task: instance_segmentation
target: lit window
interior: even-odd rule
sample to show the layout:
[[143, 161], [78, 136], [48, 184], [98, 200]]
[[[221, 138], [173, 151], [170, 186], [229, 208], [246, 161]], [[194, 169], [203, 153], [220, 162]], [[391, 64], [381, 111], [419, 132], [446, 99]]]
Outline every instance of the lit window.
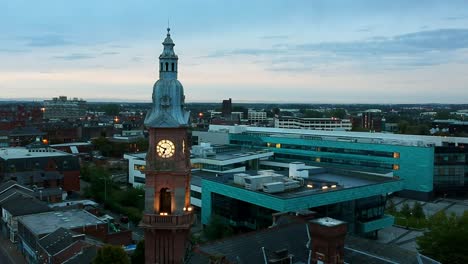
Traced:
[[393, 166], [393, 170], [399, 170], [400, 168], [401, 167], [397, 164], [394, 164]]
[[400, 158], [400, 153], [398, 152], [394, 152], [393, 154], [393, 158]]
[[276, 146], [276, 148], [281, 148], [281, 144], [279, 143], [277, 143]]

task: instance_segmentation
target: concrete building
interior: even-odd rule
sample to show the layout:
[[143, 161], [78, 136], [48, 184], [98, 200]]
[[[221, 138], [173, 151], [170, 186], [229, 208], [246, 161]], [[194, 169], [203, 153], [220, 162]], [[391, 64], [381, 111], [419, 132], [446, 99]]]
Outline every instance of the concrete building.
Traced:
[[264, 111], [258, 111], [250, 109], [249, 108], [247, 115], [248, 113], [248, 121], [251, 123], [258, 123], [263, 122], [267, 120], [267, 113]]
[[86, 112], [86, 101], [82, 100], [83, 99], [74, 98], [70, 100], [65, 96], [58, 96], [60, 97], [55, 97], [50, 100], [44, 100], [43, 117], [44, 119], [55, 120], [61, 120], [65, 119], [70, 120], [75, 120], [85, 116]]
[[[447, 191], [449, 195], [451, 190], [448, 186], [467, 191], [468, 187], [464, 180], [468, 178], [468, 164], [466, 152], [468, 145], [468, 138], [406, 135], [379, 133], [349, 132], [270, 128], [241, 126], [217, 126], [211, 125], [210, 131], [216, 133], [229, 133], [229, 143], [234, 145], [267, 148], [275, 153], [269, 162], [288, 162], [300, 161], [311, 166], [330, 167], [387, 174], [390, 177], [404, 179], [404, 185], [400, 195], [422, 200], [430, 199], [434, 191], [441, 192]], [[453, 153], [464, 153], [462, 157], [457, 157], [459, 171], [455, 174], [451, 168], [447, 168], [446, 173], [434, 173], [449, 163], [443, 165], [436, 161], [436, 153], [446, 147], [444, 156]], [[264, 161], [260, 163], [262, 168], [273, 168]], [[439, 185], [442, 181], [448, 183], [449, 177], [451, 183], [447, 185]]]
[[275, 124], [275, 128], [299, 129], [318, 130], [334, 131], [335, 130], [346, 131], [350, 131], [352, 128], [352, 124], [350, 119], [328, 118], [304, 118], [290, 117], [286, 116], [284, 117], [279, 117], [274, 119]]
[[6, 148], [0, 149], [0, 179], [5, 180], [13, 180], [24, 186], [31, 188], [41, 188], [45, 189], [62, 188], [63, 191], [67, 192], [80, 191], [80, 185], [79, 179], [80, 173], [80, 165], [77, 157], [71, 154], [53, 149], [46, 145], [37, 142], [26, 147]]
[[255, 230], [265, 228], [273, 224], [273, 216], [278, 213], [291, 212], [298, 212], [312, 210], [319, 216], [331, 217], [348, 222], [349, 232], [376, 237], [378, 230], [393, 225], [394, 217], [384, 214], [386, 199], [388, 194], [403, 190], [404, 180], [386, 176], [385, 174], [367, 173], [345, 170], [306, 167], [303, 163], [291, 163], [288, 171], [275, 171], [271, 170], [249, 171], [238, 173], [229, 173], [216, 176], [206, 172], [193, 172], [194, 177], [198, 175], [201, 179], [202, 196], [202, 224], [208, 224], [212, 215], [218, 215], [235, 228], [241, 230]]

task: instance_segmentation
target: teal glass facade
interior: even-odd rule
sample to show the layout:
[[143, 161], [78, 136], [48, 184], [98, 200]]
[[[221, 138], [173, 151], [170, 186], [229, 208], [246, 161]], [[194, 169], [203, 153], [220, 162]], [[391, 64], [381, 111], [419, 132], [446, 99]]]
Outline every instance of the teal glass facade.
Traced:
[[[276, 212], [292, 212], [306, 210], [323, 211], [326, 206], [326, 215], [333, 215], [333, 208], [339, 208], [342, 215], [345, 210], [349, 211], [349, 216], [345, 216], [344, 220], [350, 223], [356, 223], [357, 227], [351, 226], [349, 230], [355, 230], [358, 232], [371, 232], [394, 224], [388, 217], [383, 217], [387, 220], [382, 220], [384, 206], [386, 199], [386, 194], [394, 192], [401, 191], [404, 183], [404, 180], [395, 180], [351, 188], [327, 191], [296, 197], [286, 198], [255, 191], [248, 190], [244, 188], [227, 183], [218, 182], [210, 179], [202, 179], [202, 224], [208, 224], [213, 213], [228, 219], [230, 224], [234, 226], [242, 225], [254, 229], [267, 227], [267, 218], [271, 219], [271, 213]], [[371, 200], [377, 203], [371, 204]], [[214, 212], [216, 207], [218, 212]]]
[[287, 162], [300, 161], [312, 166], [329, 167], [379, 173], [393, 172], [394, 177], [404, 180], [402, 195], [418, 199], [427, 200], [432, 196], [434, 168], [434, 146], [411, 146], [392, 144], [354, 142], [348, 139], [325, 140], [320, 137], [309, 135], [271, 135], [267, 133], [241, 133], [229, 135], [230, 143], [236, 145], [267, 148], [275, 153], [274, 160]]

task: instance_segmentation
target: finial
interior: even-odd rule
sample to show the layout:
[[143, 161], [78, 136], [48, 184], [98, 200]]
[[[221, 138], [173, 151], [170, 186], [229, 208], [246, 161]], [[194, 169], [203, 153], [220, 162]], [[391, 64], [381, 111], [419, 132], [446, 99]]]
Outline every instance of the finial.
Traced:
[[170, 30], [169, 21], [169, 17], [168, 19], [168, 23], [167, 26], [168, 24], [167, 29], [167, 35], [170, 36]]

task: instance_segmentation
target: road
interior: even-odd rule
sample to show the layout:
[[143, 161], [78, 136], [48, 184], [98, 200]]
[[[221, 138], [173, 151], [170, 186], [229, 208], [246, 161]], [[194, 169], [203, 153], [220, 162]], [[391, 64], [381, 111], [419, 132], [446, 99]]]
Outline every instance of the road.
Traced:
[[1, 245], [0, 246], [0, 263], [5, 264], [15, 264], [9, 255], [8, 254], [6, 250], [5, 252], [4, 245], [5, 241], [1, 240], [0, 241]]

